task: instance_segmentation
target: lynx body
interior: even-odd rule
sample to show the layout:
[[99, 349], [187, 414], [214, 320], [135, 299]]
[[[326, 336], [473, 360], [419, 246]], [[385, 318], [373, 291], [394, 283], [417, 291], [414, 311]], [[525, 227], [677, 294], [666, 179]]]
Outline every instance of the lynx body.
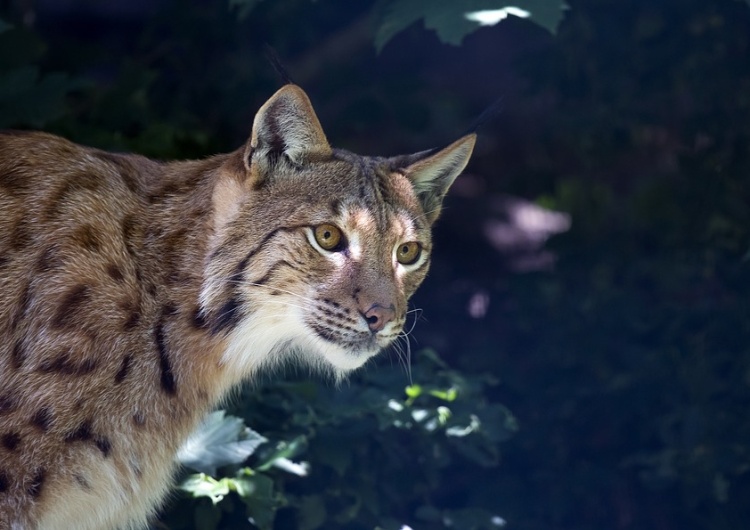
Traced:
[[199, 161], [160, 163], [135, 155], [114, 154], [79, 146], [45, 133], [0, 133], [0, 529], [95, 529], [143, 527], [168, 490], [176, 451], [197, 424], [235, 385], [268, 366], [291, 359], [309, 363], [341, 378], [394, 341], [402, 331], [408, 300], [427, 272], [431, 247], [430, 230], [447, 189], [467, 163], [475, 140], [471, 134], [443, 149], [390, 158], [362, 157], [330, 147], [305, 93], [294, 85], [285, 85], [257, 112], [248, 144], [234, 152]]

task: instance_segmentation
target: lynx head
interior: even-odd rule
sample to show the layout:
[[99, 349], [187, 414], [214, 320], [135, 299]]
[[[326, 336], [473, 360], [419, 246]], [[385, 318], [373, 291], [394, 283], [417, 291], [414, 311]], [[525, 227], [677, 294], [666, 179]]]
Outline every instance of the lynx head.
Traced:
[[445, 192], [469, 161], [476, 135], [467, 135], [445, 148], [389, 158], [360, 156], [330, 147], [306, 94], [298, 86], [286, 85], [268, 100], [255, 116], [250, 141], [225, 162], [213, 194], [214, 230], [202, 295], [202, 312], [213, 333], [225, 335], [229, 344], [223, 359], [240, 377], [292, 356], [321, 367], [339, 377], [356, 368], [394, 341], [403, 330], [408, 300], [427, 274], [432, 248], [430, 230], [438, 216]]

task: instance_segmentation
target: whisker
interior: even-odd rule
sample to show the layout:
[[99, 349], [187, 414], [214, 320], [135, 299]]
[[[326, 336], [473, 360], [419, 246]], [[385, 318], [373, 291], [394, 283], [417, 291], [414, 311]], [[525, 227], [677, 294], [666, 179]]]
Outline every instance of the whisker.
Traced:
[[[399, 358], [403, 360], [404, 365], [410, 385], [412, 385], [413, 381], [411, 363], [411, 349], [410, 342], [409, 338], [407, 334], [402, 332], [399, 336], [399, 339], [403, 339], [403, 343], [405, 347], [405, 353], [402, 349]], [[400, 342], [395, 342], [400, 346], [401, 346]]]

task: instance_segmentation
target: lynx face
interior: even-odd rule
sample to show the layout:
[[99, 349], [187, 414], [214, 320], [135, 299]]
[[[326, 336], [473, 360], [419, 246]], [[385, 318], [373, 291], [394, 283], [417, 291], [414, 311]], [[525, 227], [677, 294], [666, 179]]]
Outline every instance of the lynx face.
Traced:
[[[220, 309], [239, 321], [227, 356], [237, 355], [258, 365], [280, 360], [290, 354], [325, 368], [347, 371], [357, 367], [396, 339], [404, 325], [408, 299], [425, 276], [429, 265], [430, 237], [429, 226], [405, 177], [389, 169], [386, 162], [362, 159], [367, 165], [353, 165], [349, 153], [337, 152], [330, 161], [312, 165], [269, 185], [242, 209], [223, 240], [238, 239], [237, 250], [246, 254], [234, 254], [234, 276], [215, 282], [231, 290], [230, 302]], [[260, 222], [258, 236], [244, 239], [242, 227], [250, 223], [259, 224], [258, 219], [283, 219], [283, 222]]]
[[218, 329], [227, 328], [231, 340], [224, 359], [243, 374], [294, 356], [341, 377], [395, 341], [404, 328], [408, 300], [427, 274], [431, 248], [430, 227], [437, 217], [444, 192], [465, 165], [474, 143], [473, 134], [441, 151], [391, 158], [370, 158], [330, 148], [304, 93], [290, 87], [273, 98], [257, 115], [249, 148], [244, 154], [245, 177], [227, 177], [213, 198], [219, 223], [209, 264], [210, 277], [203, 290], [203, 305]]

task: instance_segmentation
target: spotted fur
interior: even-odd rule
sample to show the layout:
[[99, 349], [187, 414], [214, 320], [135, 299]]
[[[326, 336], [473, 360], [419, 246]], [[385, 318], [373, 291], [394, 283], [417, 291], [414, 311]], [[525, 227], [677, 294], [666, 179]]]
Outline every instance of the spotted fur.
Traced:
[[[443, 149], [392, 158], [361, 157], [329, 146], [306, 95], [297, 86], [285, 85], [257, 112], [249, 142], [235, 152], [199, 161], [161, 163], [134, 155], [113, 154], [82, 147], [46, 133], [0, 133], [0, 529], [94, 529], [143, 527], [168, 489], [176, 451], [200, 420], [235, 384], [288, 359], [305, 362], [339, 377], [360, 366], [402, 333], [408, 299], [428, 272], [431, 228], [446, 190], [468, 161], [475, 140], [472, 134]], [[317, 243], [313, 228], [326, 222], [340, 228], [347, 244], [328, 252]], [[396, 260], [396, 247], [414, 240], [424, 249], [416, 263], [403, 265]]]

